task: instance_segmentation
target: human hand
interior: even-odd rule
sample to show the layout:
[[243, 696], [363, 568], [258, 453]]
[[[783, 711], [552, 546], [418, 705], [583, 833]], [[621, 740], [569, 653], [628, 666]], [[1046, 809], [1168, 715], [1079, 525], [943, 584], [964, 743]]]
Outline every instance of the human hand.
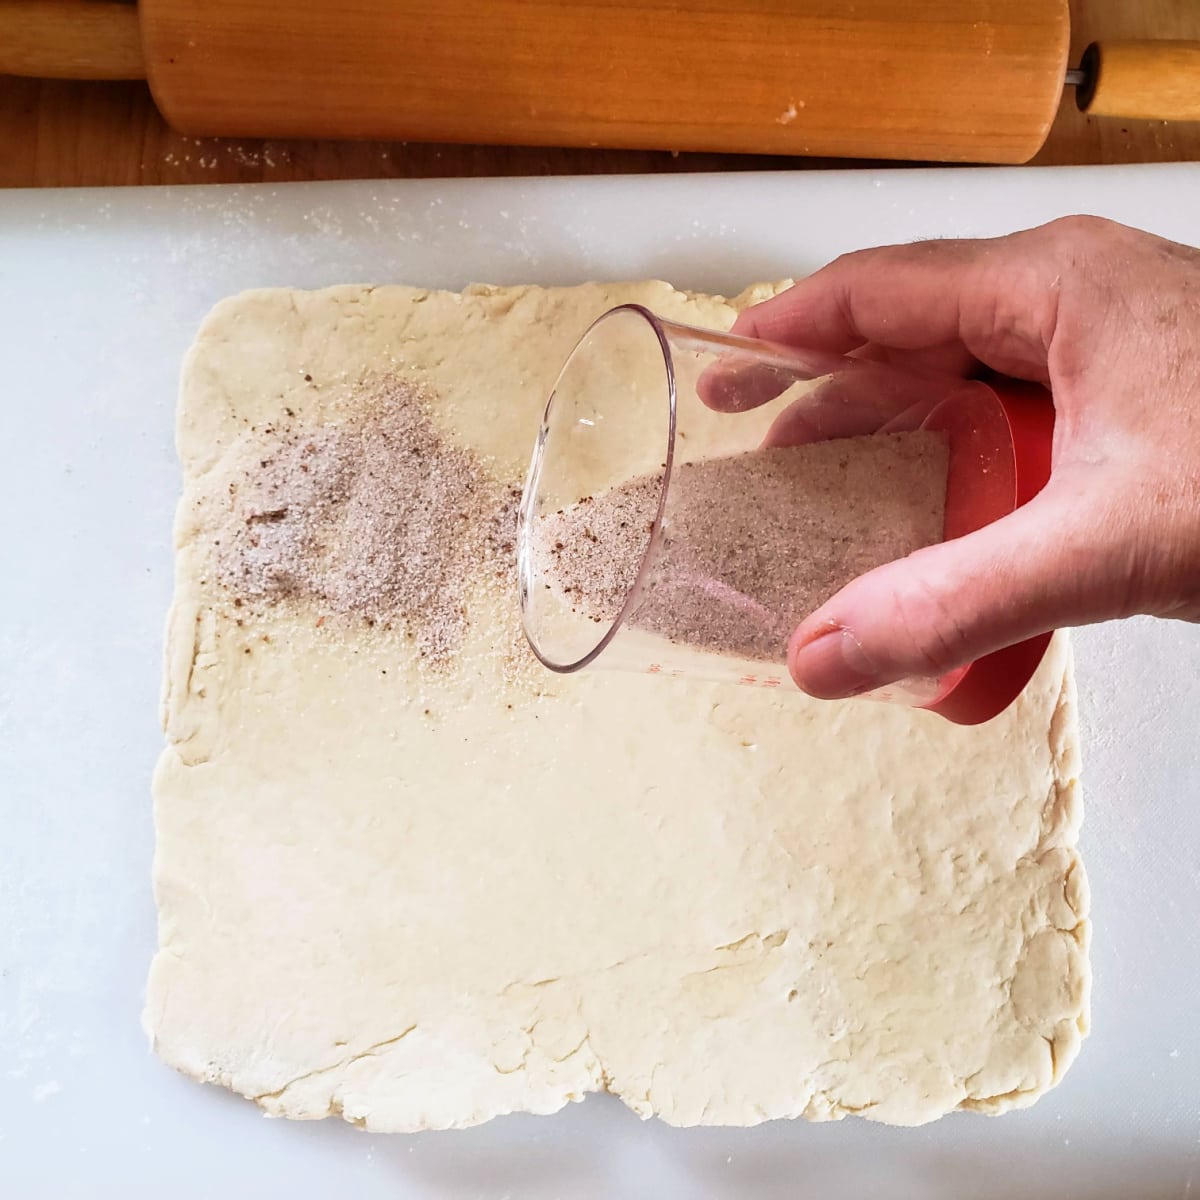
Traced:
[[1031, 502], [990, 526], [877, 568], [846, 586], [797, 628], [789, 646], [789, 668], [799, 687], [820, 698], [854, 695], [905, 677], [940, 675], [995, 650], [1052, 629], [1142, 613], [1200, 621], [1200, 251], [1094, 217], [1072, 217], [998, 239], [925, 242], [867, 250], [844, 256], [780, 295], [743, 312], [732, 329], [736, 334], [969, 375], [983, 367], [1050, 387], [1057, 417], [1050, 482]]

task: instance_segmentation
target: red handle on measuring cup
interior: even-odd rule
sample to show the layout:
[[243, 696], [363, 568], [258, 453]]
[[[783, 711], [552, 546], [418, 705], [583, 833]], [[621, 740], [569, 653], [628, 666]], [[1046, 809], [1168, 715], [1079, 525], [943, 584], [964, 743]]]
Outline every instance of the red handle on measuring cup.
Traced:
[[[950, 399], [932, 414], [924, 427], [943, 429], [951, 438], [951, 471], [947, 490], [946, 537], [960, 536], [1001, 517], [1031, 500], [1045, 485], [1050, 475], [1055, 410], [1049, 393], [1041, 386], [999, 377], [986, 382], [996, 402], [991, 411], [994, 424], [990, 431], [962, 415], [965, 410]], [[947, 692], [925, 707], [958, 725], [976, 725], [998, 715], [1020, 694], [1040, 664], [1053, 634], [1046, 633], [994, 652], [971, 663]], [[978, 446], [971, 439], [982, 439], [986, 446]]]

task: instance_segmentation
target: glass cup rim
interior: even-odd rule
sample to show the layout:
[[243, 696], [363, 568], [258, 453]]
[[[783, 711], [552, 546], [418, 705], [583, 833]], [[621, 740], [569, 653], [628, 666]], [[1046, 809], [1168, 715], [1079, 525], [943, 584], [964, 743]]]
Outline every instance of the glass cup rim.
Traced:
[[[661, 529], [674, 465], [677, 415], [677, 393], [675, 367], [669, 339], [663, 321], [644, 305], [628, 302], [610, 308], [593, 320], [576, 342], [557, 375], [544, 409], [518, 512], [518, 591], [522, 630], [532, 653], [545, 667], [559, 674], [570, 674], [586, 668], [609, 646], [638, 602]], [[595, 331], [607, 321], [627, 315], [639, 317], [655, 336], [662, 357], [668, 412], [666, 445], [655, 513], [634, 580], [625, 596], [619, 611], [590, 650], [574, 661], [563, 663], [550, 658], [537, 643], [530, 626], [530, 606], [533, 589], [531, 536], [549, 430], [549, 420], [564, 376]]]

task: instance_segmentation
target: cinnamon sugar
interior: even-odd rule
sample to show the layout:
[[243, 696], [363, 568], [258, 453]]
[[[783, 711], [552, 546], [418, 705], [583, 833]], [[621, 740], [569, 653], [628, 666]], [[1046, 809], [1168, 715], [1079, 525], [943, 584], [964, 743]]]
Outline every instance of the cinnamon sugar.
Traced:
[[[627, 619], [628, 625], [710, 652], [763, 662], [781, 662], [794, 626], [857, 575], [942, 539], [949, 448], [944, 434], [915, 431], [769, 449], [681, 464], [674, 471], [664, 523], [657, 536], [654, 564]], [[661, 491], [661, 473], [648, 474], [540, 519], [536, 532], [547, 584], [558, 591], [574, 611], [599, 623], [614, 620], [637, 578]]]
[[345, 423], [329, 424], [316, 429], [274, 433], [258, 457], [231, 486], [230, 506], [217, 549], [218, 578], [235, 600], [269, 605], [305, 600], [328, 612], [361, 618], [366, 624], [401, 625], [415, 640], [419, 655], [436, 666], [450, 662], [466, 632], [468, 591], [483, 572], [506, 574], [513, 558], [516, 492], [492, 482], [473, 453], [448, 443], [435, 426], [420, 394], [412, 385], [393, 380], [379, 386]]

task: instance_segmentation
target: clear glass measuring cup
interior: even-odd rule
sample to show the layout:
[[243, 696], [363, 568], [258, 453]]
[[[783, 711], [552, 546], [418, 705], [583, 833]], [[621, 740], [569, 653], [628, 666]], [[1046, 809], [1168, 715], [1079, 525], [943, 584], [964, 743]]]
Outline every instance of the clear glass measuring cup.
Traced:
[[[787, 347], [665, 321], [639, 305], [623, 305], [604, 314], [584, 334], [558, 375], [539, 430], [522, 501], [518, 540], [520, 601], [524, 631], [536, 656], [552, 671], [573, 672], [590, 666], [794, 689], [786, 665], [787, 641], [795, 626], [853, 577], [913, 550], [968, 533], [1006, 514], [1035, 494], [1048, 477], [1053, 411], [1045, 392], [1022, 385], [905, 372], [883, 364]], [[907, 679], [870, 695], [935, 710], [962, 724], [978, 723], [1003, 710], [1027, 682], [1045, 650], [1048, 635], [999, 652], [940, 678]]]

